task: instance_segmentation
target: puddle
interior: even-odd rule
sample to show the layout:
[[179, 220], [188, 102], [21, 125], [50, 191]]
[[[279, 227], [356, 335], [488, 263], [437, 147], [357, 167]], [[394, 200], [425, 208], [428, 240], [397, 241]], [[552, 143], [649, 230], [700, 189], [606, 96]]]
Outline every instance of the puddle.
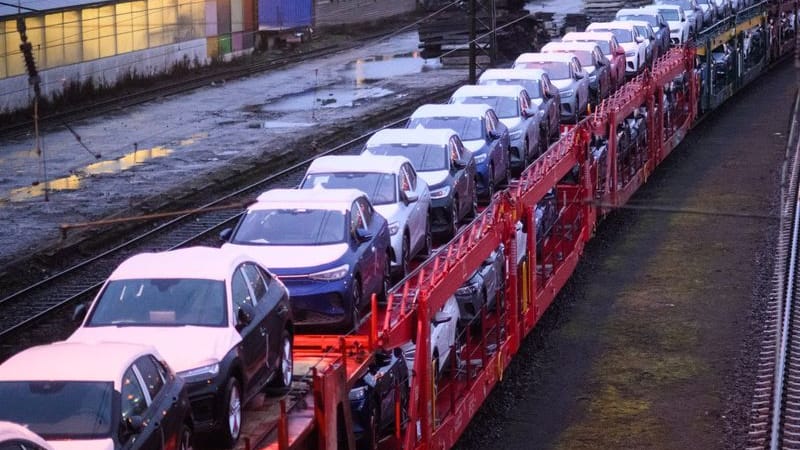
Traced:
[[442, 66], [437, 59], [423, 59], [420, 52], [404, 53], [406, 54], [375, 56], [361, 59], [348, 63], [345, 68], [353, 71], [353, 77], [358, 88], [368, 83], [393, 77], [414, 74], [437, 69]]
[[[125, 155], [119, 159], [97, 162], [77, 170], [78, 173], [65, 177], [49, 180], [46, 184], [48, 192], [80, 189], [85, 178], [93, 175], [118, 173], [128, 170], [149, 160], [167, 156], [172, 153], [172, 149], [157, 146], [152, 148], [139, 150]], [[6, 198], [0, 198], [0, 206], [4, 200], [11, 201], [22, 201], [43, 196], [45, 192], [45, 183], [40, 183], [30, 186], [11, 190]]]
[[295, 122], [277, 121], [269, 121], [261, 123], [261, 128], [267, 129], [282, 128], [300, 128], [309, 127], [315, 125], [314, 123]]
[[193, 144], [200, 140], [208, 137], [208, 133], [206, 132], [200, 132], [192, 135], [189, 138], [185, 139], [179, 141], [179, 146], [188, 146]]
[[324, 108], [336, 108], [357, 106], [370, 99], [379, 98], [394, 94], [391, 90], [375, 87], [356, 88], [334, 87], [325, 87], [289, 97], [264, 105], [264, 111], [279, 111], [283, 112], [294, 111], [306, 111]]

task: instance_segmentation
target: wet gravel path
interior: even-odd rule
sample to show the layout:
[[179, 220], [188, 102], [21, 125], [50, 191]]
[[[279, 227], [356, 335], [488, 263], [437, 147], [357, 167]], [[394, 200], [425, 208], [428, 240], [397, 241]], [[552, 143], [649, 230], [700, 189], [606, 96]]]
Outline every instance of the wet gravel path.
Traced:
[[[495, 448], [518, 449], [551, 448], [633, 448], [684, 449], [743, 448], [745, 440], [762, 310], [767, 294], [777, 220], [755, 217], [776, 213], [779, 179], [794, 91], [792, 66], [785, 64], [759, 80], [697, 127], [631, 201], [631, 205], [702, 210], [709, 214], [670, 213], [633, 209], [615, 212], [601, 224], [575, 274], [539, 326], [525, 342], [500, 387], [493, 393], [457, 446], [462, 449]], [[713, 215], [713, 211], [754, 215], [748, 218]]]

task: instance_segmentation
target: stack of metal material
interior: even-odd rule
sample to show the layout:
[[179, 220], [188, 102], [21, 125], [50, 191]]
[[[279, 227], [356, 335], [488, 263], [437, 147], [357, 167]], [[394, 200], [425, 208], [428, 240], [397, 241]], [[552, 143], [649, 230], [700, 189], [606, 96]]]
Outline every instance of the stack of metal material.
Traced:
[[613, 20], [615, 15], [618, 10], [624, 8], [644, 6], [652, 3], [652, 0], [584, 0], [585, 5], [584, 10], [587, 16], [589, 16], [593, 22], [597, 22]]

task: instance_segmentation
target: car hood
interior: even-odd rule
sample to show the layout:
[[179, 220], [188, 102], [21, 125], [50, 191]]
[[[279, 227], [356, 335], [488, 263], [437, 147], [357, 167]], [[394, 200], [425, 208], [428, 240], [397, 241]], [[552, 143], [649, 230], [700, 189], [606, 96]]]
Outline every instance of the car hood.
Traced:
[[637, 51], [638, 49], [638, 44], [635, 42], [632, 42], [628, 43], [621, 43], [620, 45], [626, 52], [626, 53], [630, 51]]
[[295, 245], [285, 246], [277, 246], [273, 245], [265, 246], [252, 245], [224, 244], [222, 248], [237, 248], [255, 259], [270, 270], [309, 268], [324, 265], [336, 261], [348, 251], [348, 243], [337, 243], [328, 245], [308, 246]]
[[552, 83], [560, 90], [562, 90], [570, 88], [573, 82], [571, 79], [551, 79]]
[[394, 204], [375, 205], [374, 209], [390, 223], [398, 219], [400, 208], [399, 204], [393, 203]]
[[448, 170], [438, 170], [436, 171], [432, 171], [418, 172], [418, 174], [431, 188], [445, 182], [449, 174]]
[[226, 327], [200, 327], [196, 326], [166, 327], [152, 326], [148, 327], [130, 326], [103, 326], [99, 327], [80, 327], [67, 341], [88, 342], [113, 341], [134, 343], [154, 346], [165, 359], [170, 367], [176, 372], [192, 369], [220, 361], [224, 358], [228, 351], [240, 342], [241, 337], [234, 329]]
[[671, 32], [680, 31], [682, 27], [682, 22], [678, 21], [668, 21], [668, 25]]
[[506, 126], [509, 130], [512, 130], [518, 127], [522, 124], [522, 119], [519, 117], [510, 117], [508, 118], [503, 118], [499, 119], [502, 124]]
[[110, 437], [106, 439], [80, 440], [52, 440], [46, 441], [52, 446], [54, 450], [114, 450], [114, 443]]
[[482, 139], [477, 139], [479, 140], [464, 140], [463, 143], [465, 147], [473, 153], [478, 152], [485, 146], [486, 142]]

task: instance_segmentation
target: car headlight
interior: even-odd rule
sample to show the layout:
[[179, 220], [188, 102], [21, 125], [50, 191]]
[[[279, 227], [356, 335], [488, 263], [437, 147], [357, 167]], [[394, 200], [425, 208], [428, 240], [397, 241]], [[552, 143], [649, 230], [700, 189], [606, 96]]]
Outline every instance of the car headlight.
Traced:
[[461, 286], [461, 287], [457, 289], [456, 294], [461, 295], [471, 295], [475, 294], [478, 290], [477, 286], [472, 284], [468, 284], [468, 285]]
[[348, 274], [350, 269], [349, 264], [346, 264], [330, 269], [318, 272], [308, 275], [310, 279], [325, 281], [329, 281], [338, 280], [344, 277]]
[[444, 186], [444, 187], [431, 191], [430, 194], [432, 199], [436, 199], [443, 198], [448, 196], [450, 192], [450, 186]]
[[389, 224], [389, 231], [391, 235], [396, 235], [399, 230], [399, 222], [395, 221]]
[[573, 95], [574, 94], [574, 90], [572, 89], [565, 89], [567, 90], [562, 90], [560, 91], [560, 95], [563, 97], [569, 97]]
[[208, 365], [176, 373], [187, 382], [205, 380], [215, 378], [219, 373], [219, 363], [215, 363]]
[[632, 57], [636, 56], [636, 51], [629, 51], [624, 54], [628, 57]]
[[366, 398], [367, 392], [367, 386], [362, 386], [355, 388], [351, 389], [349, 393], [349, 401], [360, 401]]

